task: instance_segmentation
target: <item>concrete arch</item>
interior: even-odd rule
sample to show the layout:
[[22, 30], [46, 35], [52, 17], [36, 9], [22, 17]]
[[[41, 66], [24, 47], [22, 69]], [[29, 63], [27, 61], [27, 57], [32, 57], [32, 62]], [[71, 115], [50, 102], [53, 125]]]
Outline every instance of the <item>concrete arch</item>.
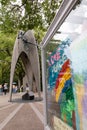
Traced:
[[34, 76], [36, 83], [36, 85], [38, 92], [40, 98], [40, 73], [39, 58], [38, 53], [37, 46], [35, 46], [36, 42], [32, 31], [30, 30], [29, 30], [25, 33], [22, 31], [20, 31], [16, 39], [13, 50], [12, 60], [11, 65], [10, 80], [10, 102], [12, 99], [12, 86], [14, 74], [15, 69], [16, 65], [17, 62], [19, 57], [21, 57], [22, 60], [24, 65], [27, 76], [29, 80], [29, 84], [31, 85], [31, 90], [32, 88], [33, 76]]

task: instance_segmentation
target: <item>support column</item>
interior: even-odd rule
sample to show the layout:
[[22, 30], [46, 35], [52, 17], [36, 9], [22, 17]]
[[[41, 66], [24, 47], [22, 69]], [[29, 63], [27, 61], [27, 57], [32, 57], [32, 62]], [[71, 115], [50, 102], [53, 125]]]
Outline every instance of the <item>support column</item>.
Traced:
[[44, 107], [44, 119], [45, 117], [44, 121], [45, 119], [44, 124], [45, 129], [47, 125], [47, 92], [46, 79], [46, 64], [45, 55], [45, 51], [42, 47], [41, 49], [41, 53], [42, 65], [42, 79], [43, 93]]
[[10, 82], [10, 91], [9, 96], [10, 94], [9, 100], [11, 103], [12, 99], [12, 84]]

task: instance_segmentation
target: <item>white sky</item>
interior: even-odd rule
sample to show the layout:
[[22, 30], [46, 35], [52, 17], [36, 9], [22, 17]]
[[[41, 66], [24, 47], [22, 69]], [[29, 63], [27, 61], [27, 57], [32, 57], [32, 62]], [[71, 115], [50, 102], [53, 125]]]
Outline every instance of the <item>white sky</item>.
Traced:
[[78, 5], [76, 9], [71, 11], [71, 12], [65, 21], [61, 26], [58, 31], [62, 33], [58, 34], [57, 32], [54, 36], [54, 39], [57, 40], [64, 40], [68, 37], [72, 38], [70, 39], [75, 38], [73, 34], [75, 34], [75, 33], [79, 35], [80, 34], [84, 31], [86, 31], [87, 29], [87, 0], [83, 0], [82, 3], [82, 5], [81, 3], [79, 7]]

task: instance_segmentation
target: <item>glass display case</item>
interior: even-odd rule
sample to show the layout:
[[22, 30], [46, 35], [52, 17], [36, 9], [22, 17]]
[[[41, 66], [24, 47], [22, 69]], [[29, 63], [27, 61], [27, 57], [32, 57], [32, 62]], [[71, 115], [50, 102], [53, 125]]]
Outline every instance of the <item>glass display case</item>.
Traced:
[[47, 91], [46, 95], [46, 100], [47, 120], [47, 125], [49, 126], [50, 130], [86, 130], [87, 126], [87, 0], [83, 0], [78, 3], [76, 3], [64, 21], [55, 33], [50, 39], [48, 43], [45, 47], [46, 63], [46, 89]]

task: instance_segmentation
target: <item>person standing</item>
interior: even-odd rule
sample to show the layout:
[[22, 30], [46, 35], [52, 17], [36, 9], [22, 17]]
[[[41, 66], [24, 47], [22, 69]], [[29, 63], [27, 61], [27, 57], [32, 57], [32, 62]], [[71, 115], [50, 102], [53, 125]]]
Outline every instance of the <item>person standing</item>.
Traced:
[[4, 94], [6, 95], [8, 89], [7, 84], [6, 82], [4, 85]]
[[29, 87], [27, 82], [26, 85], [26, 92], [29, 93]]
[[2, 94], [2, 85], [0, 83], [0, 94]]

